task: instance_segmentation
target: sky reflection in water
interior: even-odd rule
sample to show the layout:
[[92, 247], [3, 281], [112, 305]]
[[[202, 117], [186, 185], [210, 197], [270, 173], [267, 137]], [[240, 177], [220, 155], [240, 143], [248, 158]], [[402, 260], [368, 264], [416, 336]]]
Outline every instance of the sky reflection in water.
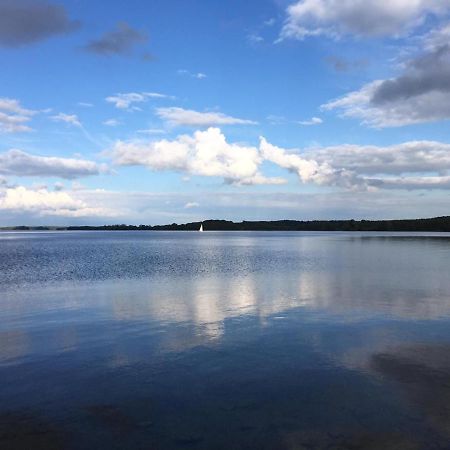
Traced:
[[423, 236], [302, 233], [67, 233], [1, 234], [0, 239], [0, 447], [23, 448], [32, 443], [37, 448], [230, 448], [445, 448], [450, 438], [450, 280], [447, 273], [450, 261], [450, 238], [444, 235]]

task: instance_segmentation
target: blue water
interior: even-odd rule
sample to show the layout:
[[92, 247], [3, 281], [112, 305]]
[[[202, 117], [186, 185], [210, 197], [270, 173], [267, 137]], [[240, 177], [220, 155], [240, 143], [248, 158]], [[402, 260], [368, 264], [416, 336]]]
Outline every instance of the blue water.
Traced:
[[450, 234], [279, 233], [220, 233], [142, 232], [78, 232], [0, 233], [0, 449], [9, 449], [393, 449], [450, 449]]

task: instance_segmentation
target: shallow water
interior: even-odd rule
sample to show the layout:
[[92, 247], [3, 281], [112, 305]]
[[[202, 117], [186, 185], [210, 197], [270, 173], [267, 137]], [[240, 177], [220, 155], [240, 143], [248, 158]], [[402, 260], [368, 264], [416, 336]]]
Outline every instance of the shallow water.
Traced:
[[276, 233], [223, 233], [118, 232], [0, 233], [0, 449], [178, 449], [450, 449], [450, 234]]

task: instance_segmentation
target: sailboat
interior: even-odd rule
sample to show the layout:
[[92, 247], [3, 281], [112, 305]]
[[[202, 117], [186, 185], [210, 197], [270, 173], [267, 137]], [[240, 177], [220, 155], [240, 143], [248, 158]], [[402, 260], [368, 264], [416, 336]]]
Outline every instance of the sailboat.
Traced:
[[201, 232], [205, 231], [203, 229], [203, 225], [202, 222], [198, 231]]

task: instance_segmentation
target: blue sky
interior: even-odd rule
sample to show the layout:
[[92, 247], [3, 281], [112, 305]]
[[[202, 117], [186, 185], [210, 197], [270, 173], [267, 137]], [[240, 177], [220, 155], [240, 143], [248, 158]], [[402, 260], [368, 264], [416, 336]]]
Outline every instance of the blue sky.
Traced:
[[391, 218], [447, 215], [449, 210], [450, 168], [449, 118], [450, 114], [450, 0], [393, 0], [387, 4], [373, 0], [276, 0], [240, 1], [172, 0], [91, 2], [86, 0], [0, 0], [0, 54], [3, 62], [0, 74], [0, 225], [93, 223], [165, 223], [221, 218], [233, 220], [343, 218]]

